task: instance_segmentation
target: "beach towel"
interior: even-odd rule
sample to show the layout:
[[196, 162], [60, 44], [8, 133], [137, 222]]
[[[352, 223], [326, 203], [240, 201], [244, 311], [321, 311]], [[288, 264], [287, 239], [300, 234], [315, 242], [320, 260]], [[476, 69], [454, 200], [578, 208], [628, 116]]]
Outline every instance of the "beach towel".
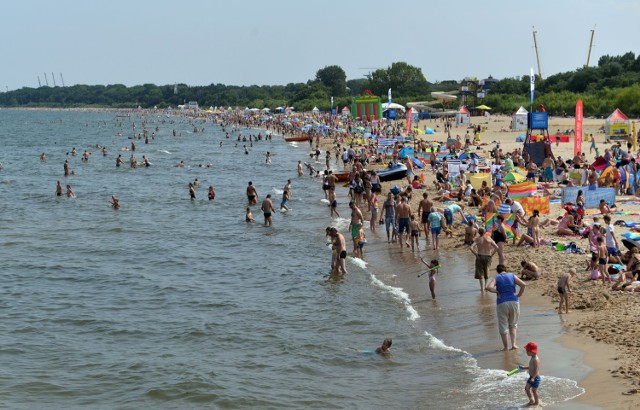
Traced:
[[[485, 215], [485, 229], [487, 234], [491, 235], [498, 225], [498, 221], [497, 219], [498, 213], [489, 213]], [[515, 214], [509, 214], [507, 215], [503, 215], [505, 219], [504, 220], [503, 225], [505, 229], [507, 235], [507, 239], [513, 239], [514, 235], [513, 230], [513, 225], [515, 221]]]
[[522, 205], [526, 215], [532, 215], [534, 210], [538, 210], [540, 214], [550, 214], [550, 208], [549, 206], [550, 202], [549, 197], [533, 197], [526, 197], [519, 199], [520, 204]]
[[638, 233], [632, 232], [628, 232], [620, 235], [622, 237], [632, 240], [640, 240], [640, 234]]
[[509, 197], [516, 200], [522, 198], [531, 196], [536, 193], [537, 189], [537, 185], [533, 182], [523, 182], [521, 183], [514, 184], [508, 187]]

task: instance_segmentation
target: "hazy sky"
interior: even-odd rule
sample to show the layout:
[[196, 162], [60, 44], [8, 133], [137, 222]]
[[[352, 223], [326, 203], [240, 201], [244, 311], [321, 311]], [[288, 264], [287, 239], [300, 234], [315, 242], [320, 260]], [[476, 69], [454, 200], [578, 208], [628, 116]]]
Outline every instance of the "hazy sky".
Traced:
[[602, 54], [618, 55], [628, 51], [640, 54], [640, 0], [468, 1], [290, 0], [263, 1], [253, 0], [170, 0], [2, 0], [0, 31], [0, 90], [38, 86], [37, 75], [44, 84], [45, 71], [52, 86], [51, 72], [55, 73], [57, 85], [62, 71], [66, 84], [124, 84], [129, 86], [143, 83], [204, 85], [215, 83], [234, 85], [267, 85], [304, 82], [314, 77], [317, 70], [327, 65], [339, 65], [346, 71], [348, 79], [360, 78], [376, 68], [386, 68], [394, 61], [403, 61], [421, 68], [428, 81], [459, 80], [467, 76], [504, 78], [527, 74], [535, 64], [531, 26], [537, 29], [543, 77], [585, 65], [591, 29], [597, 24], [591, 62], [594, 66]]

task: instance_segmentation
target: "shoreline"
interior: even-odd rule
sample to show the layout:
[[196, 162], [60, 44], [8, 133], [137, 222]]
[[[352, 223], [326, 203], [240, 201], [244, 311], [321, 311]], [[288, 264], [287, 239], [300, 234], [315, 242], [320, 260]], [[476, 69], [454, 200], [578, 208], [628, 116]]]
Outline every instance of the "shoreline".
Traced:
[[[585, 393], [564, 403], [554, 404], [554, 408], [575, 408], [579, 406], [586, 409], [599, 408], [626, 408], [637, 401], [633, 394], [628, 396], [622, 394], [634, 391], [628, 378], [614, 378], [609, 369], [619, 367], [620, 362], [608, 352], [602, 351], [611, 347], [606, 343], [599, 343], [591, 339], [587, 333], [569, 324], [576, 323], [580, 320], [587, 321], [596, 314], [595, 310], [602, 309], [603, 305], [613, 307], [611, 303], [592, 302], [596, 297], [601, 299], [618, 298], [623, 295], [618, 292], [607, 291], [608, 287], [599, 287], [593, 281], [585, 282], [576, 280], [573, 285], [574, 291], [570, 298], [573, 313], [562, 316], [557, 328], [562, 330], [550, 340], [563, 348], [574, 351], [580, 358], [572, 363], [584, 364], [584, 370], [578, 374], [574, 372], [575, 380], [585, 389]], [[537, 258], [549, 263], [547, 276], [541, 280], [528, 282], [527, 293], [533, 297], [524, 297], [523, 304], [541, 309], [555, 317], [559, 316], [556, 311], [557, 297], [555, 289], [555, 279], [559, 273], [573, 266], [581, 267], [586, 256], [566, 255], [552, 250], [550, 246], [537, 249], [529, 247], [517, 248], [509, 244], [505, 249], [505, 258], [512, 271], [517, 271], [513, 267], [518, 265], [521, 258]], [[441, 249], [448, 253], [458, 249], [463, 245], [457, 244], [452, 247], [449, 243], [453, 239], [445, 239], [441, 244]], [[379, 274], [377, 267], [371, 269], [382, 282], [391, 286], [396, 286], [395, 281]], [[323, 152], [328, 149], [335, 150], [335, 145], [326, 138], [321, 140], [320, 148]], [[387, 192], [393, 184], [406, 185], [406, 180], [383, 182], [383, 193]], [[546, 231], [543, 237], [566, 242], [573, 239], [563, 238]], [[550, 218], [563, 211], [558, 204], [552, 204]], [[421, 192], [417, 190], [411, 203], [412, 211], [417, 209], [416, 196], [420, 196]], [[428, 184], [432, 184], [433, 176], [429, 171], [422, 171], [425, 175]], [[454, 241], [460, 242], [461, 229], [454, 229]], [[601, 120], [592, 120], [590, 126], [593, 131], [601, 124]], [[507, 132], [499, 136], [514, 137], [516, 132]], [[518, 145], [498, 140], [502, 146]], [[624, 209], [637, 210], [634, 206], [624, 205]], [[407, 264], [412, 270], [421, 269], [415, 265]], [[369, 213], [363, 209], [364, 218], [368, 220]], [[618, 237], [625, 229], [616, 228]], [[563, 363], [565, 357], [557, 357], [559, 363]], [[554, 119], [553, 125], [556, 126], [561, 119]], [[427, 288], [424, 298], [430, 299]], [[497, 330], [493, 336], [499, 342]], [[308, 152], [307, 146], [301, 146], [304, 150]], [[400, 286], [407, 292], [408, 287]], [[421, 237], [421, 247], [425, 240]], [[412, 303], [417, 302], [411, 297]], [[618, 345], [618, 350], [624, 350]], [[440, 202], [435, 205], [441, 207]], [[580, 247], [584, 245], [578, 241]], [[368, 236], [370, 231], [366, 229]], [[498, 262], [494, 259], [494, 265]]]

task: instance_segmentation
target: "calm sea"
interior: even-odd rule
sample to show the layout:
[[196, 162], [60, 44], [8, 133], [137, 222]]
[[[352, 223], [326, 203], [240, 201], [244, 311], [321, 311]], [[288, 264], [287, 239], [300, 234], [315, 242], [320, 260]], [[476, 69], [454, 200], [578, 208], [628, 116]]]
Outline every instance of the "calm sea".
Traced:
[[[0, 110], [0, 222], [0, 261], [0, 402], [3, 408], [191, 408], [328, 409], [512, 408], [524, 402], [524, 375], [504, 376], [513, 363], [498, 357], [496, 369], [479, 366], [482, 355], [494, 355], [499, 342], [494, 319], [494, 299], [479, 297], [469, 266], [468, 255], [439, 254], [448, 271], [440, 274], [437, 305], [429, 300], [426, 276], [416, 279], [420, 269], [414, 258], [391, 249], [371, 235], [365, 259], [373, 266], [349, 257], [347, 278], [338, 282], [327, 277], [330, 255], [323, 229], [331, 223], [345, 230], [347, 220], [331, 220], [316, 178], [296, 178], [296, 161], [307, 159], [306, 145], [286, 144], [279, 138], [254, 143], [246, 156], [236, 136], [258, 135], [259, 129], [233, 130], [230, 140], [217, 124], [155, 114], [118, 117], [113, 113]], [[287, 178], [293, 179], [292, 211], [275, 215], [273, 228], [263, 228], [260, 209], [254, 206], [255, 224], [244, 223], [246, 182], [253, 181], [261, 198], [271, 192], [277, 207]], [[547, 376], [540, 394], [546, 403], [559, 403], [582, 392], [571, 379]], [[141, 133], [143, 118], [156, 140], [136, 140], [138, 160], [147, 154], [153, 166], [131, 169], [128, 162], [133, 123]], [[386, 358], [370, 353], [387, 337], [394, 338], [393, 354]], [[54, 196], [56, 181], [72, 185], [76, 199]], [[194, 202], [189, 199], [187, 184], [197, 178], [202, 182]], [[63, 165], [66, 158], [77, 175], [64, 178]], [[119, 211], [109, 207], [112, 193], [122, 200]], [[216, 201], [207, 201], [207, 186], [215, 185]], [[115, 168], [116, 155], [123, 154], [126, 166]], [[273, 164], [265, 164], [265, 151], [273, 152]], [[105, 157], [95, 145], [105, 145], [110, 151]], [[89, 162], [80, 161], [83, 151], [91, 152]], [[206, 131], [193, 134], [194, 125]], [[342, 198], [343, 215], [349, 213]], [[185, 169], [174, 166], [184, 160]], [[45, 151], [47, 162], [38, 160]]]

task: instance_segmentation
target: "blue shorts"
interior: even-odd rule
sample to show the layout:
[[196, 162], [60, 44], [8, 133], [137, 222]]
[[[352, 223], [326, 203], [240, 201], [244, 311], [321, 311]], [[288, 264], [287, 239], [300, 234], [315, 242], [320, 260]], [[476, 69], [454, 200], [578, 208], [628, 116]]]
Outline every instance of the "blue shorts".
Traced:
[[402, 234], [406, 229], [407, 234], [408, 232], [409, 234], [410, 222], [410, 218], [399, 218], [398, 225], [398, 233]]
[[431, 233], [435, 235], [440, 234], [441, 230], [441, 227], [439, 226], [437, 227], [431, 227]]
[[608, 252], [610, 256], [620, 256], [621, 254], [620, 250], [618, 248], [612, 247], [607, 247]]
[[451, 226], [452, 224], [453, 226], [453, 214], [451, 210], [447, 209], [445, 209], [444, 212], [444, 214], [447, 225]]
[[394, 227], [393, 228], [393, 230], [394, 232], [396, 227], [395, 222], [395, 218], [385, 218], [385, 222], [386, 230], [389, 231], [390, 231], [390, 226]]
[[526, 384], [530, 385], [532, 389], [533, 388], [538, 388], [540, 384], [541, 378], [540, 376], [536, 376], [533, 381], [534, 382], [531, 382], [531, 378], [528, 378]]

